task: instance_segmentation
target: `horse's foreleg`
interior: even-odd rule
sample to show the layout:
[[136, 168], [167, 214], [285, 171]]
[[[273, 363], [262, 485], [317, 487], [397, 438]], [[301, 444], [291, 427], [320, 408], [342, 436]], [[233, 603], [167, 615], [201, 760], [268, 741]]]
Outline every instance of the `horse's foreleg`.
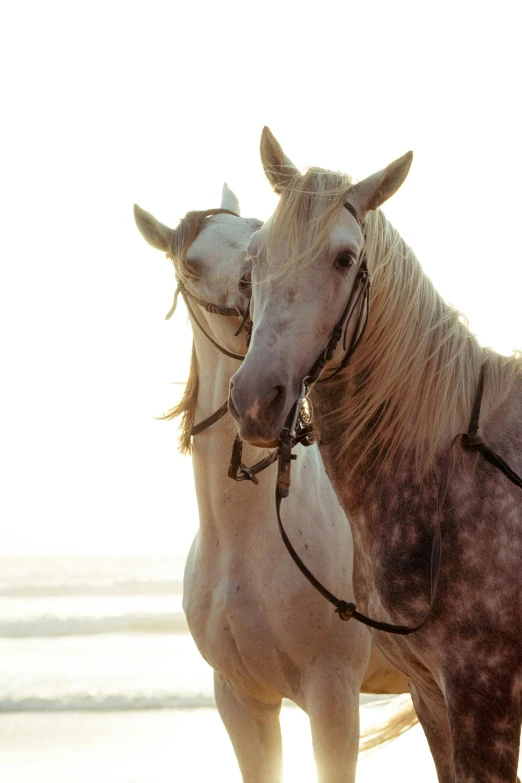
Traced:
[[318, 775], [318, 783], [353, 783], [355, 779], [359, 740], [359, 678], [345, 671], [337, 678], [331, 669], [322, 676], [315, 676], [307, 686], [305, 693], [305, 708], [310, 720], [314, 753]]
[[432, 755], [437, 772], [439, 783], [455, 783], [455, 772], [453, 760], [453, 748], [449, 728], [448, 717], [442, 693], [437, 697], [425, 695], [410, 680], [410, 691], [417, 715], [425, 733]]
[[461, 671], [446, 680], [446, 700], [453, 746], [454, 761], [457, 781], [472, 781], [476, 783], [516, 783], [519, 753], [521, 712], [520, 700], [512, 679], [517, 673], [506, 669], [488, 669], [484, 666], [478, 668], [470, 668], [464, 677]]
[[214, 687], [217, 706], [221, 717], [230, 737], [241, 772], [244, 783], [279, 783], [282, 779], [282, 744], [279, 718], [281, 702], [274, 704], [265, 704], [241, 694], [224, 678], [214, 671]]

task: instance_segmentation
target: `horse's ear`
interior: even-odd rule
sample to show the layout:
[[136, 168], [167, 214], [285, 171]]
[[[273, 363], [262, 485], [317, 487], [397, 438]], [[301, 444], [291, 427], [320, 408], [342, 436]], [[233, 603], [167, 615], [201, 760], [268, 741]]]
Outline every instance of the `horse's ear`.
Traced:
[[233, 191], [229, 188], [226, 181], [223, 186], [221, 204], [221, 208], [234, 212], [238, 215], [240, 214], [240, 206], [239, 201], [237, 197]]
[[398, 190], [404, 181], [409, 171], [414, 153], [410, 151], [390, 164], [384, 169], [368, 177], [350, 188], [347, 195], [347, 199], [356, 209], [359, 215], [363, 220], [368, 211], [377, 209]]
[[274, 190], [278, 194], [288, 186], [290, 182], [299, 172], [297, 168], [284, 153], [281, 147], [267, 126], [265, 126], [262, 131], [260, 149], [262, 164], [266, 175]]
[[134, 207], [134, 215], [136, 224], [140, 232], [146, 241], [152, 246], [157, 249], [167, 253], [171, 251], [172, 242], [174, 231], [161, 223], [150, 214], [135, 204]]

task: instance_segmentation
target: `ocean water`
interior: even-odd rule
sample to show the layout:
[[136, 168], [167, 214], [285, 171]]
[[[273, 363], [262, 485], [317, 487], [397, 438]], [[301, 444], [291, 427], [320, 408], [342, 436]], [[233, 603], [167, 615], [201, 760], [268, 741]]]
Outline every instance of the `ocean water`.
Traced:
[[0, 712], [39, 712], [203, 707], [213, 705], [211, 671], [201, 658], [189, 634], [181, 603], [183, 558], [156, 556], [111, 557], [1, 558], [0, 566]]

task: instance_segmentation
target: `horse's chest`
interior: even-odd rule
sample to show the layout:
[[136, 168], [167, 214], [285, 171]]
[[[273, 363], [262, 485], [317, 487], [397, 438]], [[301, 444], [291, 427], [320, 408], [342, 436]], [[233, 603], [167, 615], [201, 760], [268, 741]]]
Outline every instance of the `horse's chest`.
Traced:
[[229, 575], [221, 575], [218, 569], [197, 567], [186, 575], [183, 606], [191, 632], [200, 650], [207, 659], [214, 649], [219, 651], [224, 649], [229, 652], [234, 650], [231, 628], [239, 623], [248, 613], [248, 600], [240, 580]]
[[[484, 657], [490, 667], [495, 660], [506, 660], [498, 651], [500, 641], [518, 651], [520, 644], [515, 638], [520, 623], [522, 582], [520, 575], [522, 548], [519, 535], [520, 513], [513, 502], [513, 491], [492, 472], [487, 464], [480, 463], [452, 477], [441, 513], [442, 557], [438, 594], [428, 622], [423, 630], [406, 638], [381, 633], [376, 636], [379, 645], [393, 662], [417, 681], [425, 676], [427, 670], [434, 674], [456, 659], [474, 662]], [[430, 601], [430, 565], [434, 526], [437, 516], [436, 487], [384, 486], [375, 482], [374, 487], [368, 487], [358, 513], [352, 514], [356, 555], [354, 580], [355, 594], [364, 612], [388, 622], [413, 625], [419, 622], [427, 612]]]
[[269, 689], [273, 687], [277, 667], [273, 659], [276, 654], [277, 642], [270, 626], [250, 590], [244, 576], [236, 576], [198, 567], [185, 578], [184, 608], [191, 633], [201, 654], [214, 669], [232, 681], [243, 685], [250, 690], [254, 687]]

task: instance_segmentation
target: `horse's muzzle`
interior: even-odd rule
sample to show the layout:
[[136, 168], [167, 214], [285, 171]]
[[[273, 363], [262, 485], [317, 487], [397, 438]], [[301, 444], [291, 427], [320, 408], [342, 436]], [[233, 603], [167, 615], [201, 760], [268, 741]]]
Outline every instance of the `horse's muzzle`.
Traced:
[[280, 384], [267, 384], [264, 389], [250, 389], [239, 370], [233, 378], [230, 385], [229, 410], [238, 425], [240, 437], [244, 440], [258, 446], [269, 447], [276, 445], [287, 414], [288, 398], [286, 387]]

